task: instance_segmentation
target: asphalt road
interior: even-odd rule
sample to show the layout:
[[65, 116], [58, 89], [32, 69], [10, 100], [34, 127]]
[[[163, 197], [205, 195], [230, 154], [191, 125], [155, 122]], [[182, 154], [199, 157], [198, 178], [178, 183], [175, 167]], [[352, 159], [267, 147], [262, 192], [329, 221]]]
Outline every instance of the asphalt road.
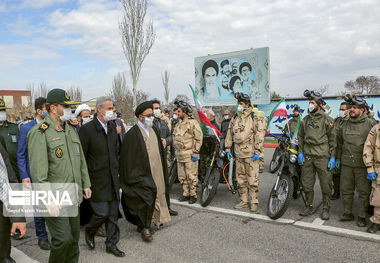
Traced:
[[[152, 243], [144, 243], [137, 232], [135, 227], [124, 220], [120, 219], [121, 239], [118, 247], [127, 253], [127, 257], [120, 259], [105, 253], [104, 238], [97, 237], [96, 249], [92, 251], [88, 250], [84, 241], [84, 231], [81, 231], [80, 247], [81, 251], [80, 262], [87, 262], [154, 262], [305, 262], [379, 262], [380, 254], [380, 238], [377, 240], [366, 237], [365, 228], [358, 228], [354, 222], [341, 223], [338, 219], [342, 211], [341, 200], [332, 201], [331, 219], [326, 222], [319, 220], [319, 210], [315, 215], [305, 218], [298, 217], [298, 212], [304, 207], [301, 199], [292, 201], [288, 210], [283, 217], [284, 221], [272, 221], [265, 218], [267, 200], [271, 189], [275, 181], [275, 176], [267, 172], [260, 175], [259, 210], [257, 214], [250, 213], [248, 209], [242, 209], [242, 213], [236, 211], [232, 207], [239, 202], [239, 197], [230, 193], [225, 185], [220, 184], [216, 196], [208, 209], [203, 209], [198, 205], [178, 204], [174, 200], [172, 207], [179, 212], [179, 216], [172, 217], [172, 221], [157, 230]], [[31, 221], [28, 225], [28, 237], [20, 241], [14, 241], [13, 245], [20, 251], [17, 255], [18, 262], [28, 262], [23, 252], [31, 259], [41, 262], [47, 262], [49, 253], [38, 248], [34, 232], [34, 226]], [[173, 187], [172, 198], [177, 199], [181, 194], [181, 186], [177, 184]], [[317, 182], [315, 204], [321, 202], [321, 193]], [[268, 149], [266, 153], [266, 171], [273, 150]], [[379, 233], [373, 236], [379, 237]]]

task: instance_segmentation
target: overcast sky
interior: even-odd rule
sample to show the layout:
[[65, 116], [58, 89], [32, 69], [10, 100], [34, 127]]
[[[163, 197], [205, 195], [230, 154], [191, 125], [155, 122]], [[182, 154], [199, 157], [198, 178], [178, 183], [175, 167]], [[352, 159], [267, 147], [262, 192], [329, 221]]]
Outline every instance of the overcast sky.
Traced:
[[[171, 89], [170, 100], [177, 94], [191, 94], [187, 84], [194, 84], [194, 57], [266, 46], [270, 47], [270, 66], [271, 89], [283, 95], [300, 96], [305, 88], [313, 89], [329, 83], [331, 94], [343, 89], [345, 81], [353, 79], [360, 75], [380, 75], [380, 7], [379, 0], [362, 0], [356, 1], [334, 0], [286, 0], [276, 1], [236, 0], [232, 1], [218, 0], [155, 0], [150, 2], [148, 17], [153, 19], [157, 37], [154, 45], [143, 66], [138, 86], [152, 97], [163, 98], [163, 87], [161, 77], [165, 70], [171, 71], [169, 85]], [[129, 70], [122, 50], [118, 24], [122, 15], [120, 2], [110, 0], [0, 0], [0, 89], [25, 89], [27, 84], [45, 81], [49, 88], [77, 86], [83, 89], [83, 98], [87, 99], [109, 93], [114, 75], [124, 71], [128, 76]], [[131, 86], [130, 77], [127, 84]]]

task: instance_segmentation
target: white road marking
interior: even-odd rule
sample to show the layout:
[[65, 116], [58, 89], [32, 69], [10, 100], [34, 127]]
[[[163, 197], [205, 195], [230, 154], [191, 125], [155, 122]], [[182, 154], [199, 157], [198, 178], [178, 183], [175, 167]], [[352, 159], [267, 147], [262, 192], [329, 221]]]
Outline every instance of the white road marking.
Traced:
[[18, 249], [14, 247], [12, 247], [11, 250], [11, 256], [16, 262], [29, 263], [39, 263], [39, 262], [31, 258], [24, 253]]
[[288, 224], [308, 229], [315, 230], [342, 236], [347, 236], [374, 241], [380, 242], [380, 234], [370, 234], [370, 233], [353, 230], [336, 227], [323, 225], [325, 221], [319, 218], [317, 218], [311, 223], [301, 221], [297, 221], [290, 219], [286, 219], [282, 218], [275, 220], [273, 220], [267, 216], [263, 215], [245, 212], [234, 210], [210, 206], [204, 207], [198, 204], [193, 204], [191, 205], [186, 202], [180, 202], [172, 198], [170, 201], [172, 205], [173, 204], [202, 210], [215, 212], [225, 214], [238, 216], [250, 218], [273, 223]]

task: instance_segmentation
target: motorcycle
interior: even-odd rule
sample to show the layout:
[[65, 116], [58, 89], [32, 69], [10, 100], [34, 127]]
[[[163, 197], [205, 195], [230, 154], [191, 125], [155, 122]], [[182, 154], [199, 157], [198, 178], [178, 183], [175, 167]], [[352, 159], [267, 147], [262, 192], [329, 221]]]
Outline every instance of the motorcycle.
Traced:
[[274, 173], [279, 169], [280, 165], [280, 157], [282, 153], [286, 150], [286, 141], [288, 137], [287, 138], [286, 134], [281, 126], [276, 125], [276, 127], [280, 129], [282, 132], [283, 133], [279, 136], [271, 135], [273, 137], [278, 140], [278, 146], [277, 146], [270, 162], [269, 169], [270, 173]]
[[270, 193], [267, 209], [267, 215], [273, 219], [277, 219], [281, 217], [286, 211], [293, 197], [295, 199], [301, 196], [306, 206], [305, 199], [300, 181], [301, 171], [300, 167], [297, 162], [298, 154], [298, 145], [291, 142], [290, 138], [285, 135], [286, 137], [283, 141], [284, 152], [283, 150], [279, 155], [279, 167], [277, 173], [277, 178], [275, 183]]

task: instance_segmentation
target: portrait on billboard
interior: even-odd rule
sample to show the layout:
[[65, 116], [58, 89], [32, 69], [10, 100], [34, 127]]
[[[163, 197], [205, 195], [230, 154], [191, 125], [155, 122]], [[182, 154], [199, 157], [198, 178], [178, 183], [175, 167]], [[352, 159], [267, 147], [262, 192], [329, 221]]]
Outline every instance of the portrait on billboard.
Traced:
[[241, 51], [201, 57], [195, 58], [195, 90], [203, 105], [211, 106], [216, 105], [235, 105], [234, 94], [238, 91], [250, 95], [253, 104], [266, 104], [270, 103], [269, 63], [269, 48], [264, 48], [252, 49]]

